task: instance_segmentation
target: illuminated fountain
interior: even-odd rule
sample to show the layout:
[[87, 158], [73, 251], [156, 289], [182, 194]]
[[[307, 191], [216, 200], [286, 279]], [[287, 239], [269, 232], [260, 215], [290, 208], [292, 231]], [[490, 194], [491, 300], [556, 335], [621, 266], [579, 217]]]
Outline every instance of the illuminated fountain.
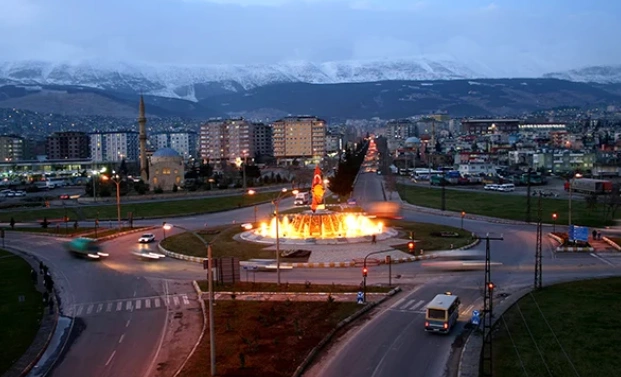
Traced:
[[395, 236], [397, 232], [391, 228], [385, 227], [383, 223], [370, 218], [362, 213], [355, 213], [337, 212], [326, 210], [323, 201], [323, 184], [320, 171], [316, 168], [312, 187], [313, 199], [310, 210], [302, 213], [284, 215], [280, 218], [274, 217], [268, 222], [263, 222], [255, 229], [249, 230], [241, 234], [241, 238], [248, 241], [267, 243], [275, 243], [277, 238], [281, 243], [300, 244], [312, 242], [324, 243], [359, 242], [371, 242], [374, 236], [377, 241]]

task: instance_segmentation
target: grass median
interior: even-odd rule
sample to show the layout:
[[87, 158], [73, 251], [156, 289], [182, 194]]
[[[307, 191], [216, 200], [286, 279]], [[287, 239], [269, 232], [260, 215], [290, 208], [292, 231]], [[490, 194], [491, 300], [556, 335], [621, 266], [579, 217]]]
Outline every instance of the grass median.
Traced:
[[0, 358], [0, 376], [6, 371], [21, 357], [31, 344], [39, 329], [43, 315], [44, 307], [41, 293], [36, 290], [30, 275], [31, 268], [28, 263], [16, 255], [0, 249], [0, 319], [0, 343], [1, 347]]
[[[147, 218], [157, 218], [196, 214], [203, 214], [234, 209], [239, 207], [263, 203], [272, 199], [276, 194], [272, 192], [265, 192], [252, 195], [245, 195], [223, 196], [192, 199], [161, 201], [142, 203], [123, 202], [121, 197], [121, 205], [122, 215], [125, 219], [128, 213], [132, 211], [134, 219]], [[45, 217], [49, 221], [60, 219], [67, 215], [71, 222], [89, 220], [117, 220], [117, 204], [106, 205], [73, 206], [64, 208], [49, 208], [13, 211], [3, 211], [0, 215], [0, 222], [8, 223], [12, 217], [16, 222], [29, 222], [42, 221]]]
[[[356, 293], [360, 291], [360, 287], [356, 285], [326, 284], [313, 284], [309, 282], [305, 284], [293, 283], [286, 282], [281, 284], [265, 282], [239, 282], [232, 284], [214, 284], [213, 287], [215, 292], [278, 292], [301, 293]], [[380, 293], [388, 293], [392, 288], [388, 287], [372, 286], [367, 286], [367, 292]], [[208, 280], [202, 280], [197, 282], [203, 293], [208, 291]]]
[[621, 290], [621, 277], [604, 279], [579, 281], [547, 287], [540, 291], [527, 295], [504, 314], [498, 323], [493, 342], [493, 359], [494, 375], [506, 377], [531, 376], [617, 376], [621, 367], [621, 360], [618, 356], [619, 342], [621, 338], [621, 330], [615, 321], [621, 310], [621, 302], [618, 294]]
[[[275, 251], [268, 248], [274, 245], [249, 242], [235, 239], [236, 235], [244, 231], [240, 225], [225, 225], [204, 230], [197, 231], [197, 234], [212, 245], [212, 253], [215, 258], [228, 256], [237, 257], [241, 260], [256, 259], [275, 259]], [[389, 221], [386, 226], [395, 227], [402, 232], [401, 237], [408, 237], [411, 231], [416, 241], [416, 251], [450, 250], [452, 245], [454, 249], [464, 246], [472, 242], [471, 233], [457, 228], [441, 225], [400, 221]], [[188, 231], [180, 234], [168, 237], [161, 242], [162, 247], [169, 251], [190, 256], [205, 257], [207, 252], [203, 243]], [[280, 262], [307, 262], [309, 257], [299, 258], [287, 258], [283, 257]], [[281, 245], [281, 250], [292, 249], [304, 249], [304, 245]], [[408, 252], [407, 243], [392, 247], [396, 249]]]
[[[217, 374], [223, 377], [290, 377], [312, 349], [341, 321], [362, 308], [354, 302], [333, 302], [255, 301], [226, 300], [217, 302], [214, 308], [214, 319]], [[210, 375], [209, 344], [208, 329], [205, 336], [180, 374], [181, 377], [198, 377]]]
[[[527, 201], [527, 196], [498, 193], [472, 192], [446, 188], [445, 193], [445, 200], [446, 210], [471, 214], [501, 218], [520, 221], [524, 221], [526, 217]], [[577, 225], [599, 227], [613, 224], [612, 220], [604, 218], [604, 205], [600, 203], [593, 209], [588, 208], [585, 199], [576, 196], [572, 202], [572, 222]], [[437, 209], [441, 208], [441, 189], [437, 188], [406, 185], [398, 185], [398, 191], [401, 198], [410, 204]], [[553, 223], [552, 214], [557, 213], [557, 224], [568, 224], [568, 201], [561, 199], [542, 198], [542, 217], [544, 223]], [[538, 210], [538, 197], [531, 196], [531, 221], [536, 222]]]

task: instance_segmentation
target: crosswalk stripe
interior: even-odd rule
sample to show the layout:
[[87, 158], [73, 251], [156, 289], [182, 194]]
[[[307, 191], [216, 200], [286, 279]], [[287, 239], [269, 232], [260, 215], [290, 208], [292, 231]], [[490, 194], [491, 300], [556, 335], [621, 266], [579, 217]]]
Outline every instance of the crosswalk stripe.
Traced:
[[103, 308], [103, 304], [99, 304], [97, 308], [97, 312], [96, 310], [97, 313], [101, 312]]
[[151, 301], [149, 299], [145, 299], [145, 308], [150, 308], [151, 306]]
[[113, 304], [114, 303], [108, 303], [107, 305], [106, 312], [110, 312], [112, 308]]
[[423, 301], [419, 301], [418, 303], [409, 309], [409, 310], [414, 311], [418, 309], [420, 307], [426, 303]]
[[127, 301], [126, 304], [126, 310], [131, 311], [132, 309], [132, 301]]
[[165, 296], [165, 304], [168, 306], [170, 302], [169, 301], [169, 296], [167, 296], [169, 295]]
[[155, 307], [158, 308], [160, 307], [160, 299], [158, 298], [156, 298], [154, 304], [155, 302]]
[[118, 302], [116, 307], [116, 311], [120, 311], [122, 308], [122, 302]]
[[410, 300], [404, 305], [399, 309], [401, 310], [408, 310], [409, 307], [412, 306], [418, 302], [418, 300], [414, 299], [415, 300]]
[[135, 308], [138, 309], [136, 310], [141, 309], [141, 300], [139, 299], [140, 300], [136, 300], [136, 303]]
[[179, 298], [177, 296], [173, 296], [174, 305], [177, 306], [179, 306]]
[[83, 306], [81, 305], [80, 305], [77, 310], [76, 315], [76, 316], [80, 316], [81, 315], [83, 310]]
[[395, 308], [401, 304], [405, 299], [405, 297], [404, 297], [402, 298], [401, 298], [394, 303], [391, 307], [391, 308]]
[[94, 307], [94, 305], [92, 304], [88, 306], [86, 313], [88, 316], [91, 313]]
[[182, 295], [183, 302], [185, 305], [189, 305], [189, 300], [187, 296], [188, 295], [183, 294], [185, 295]]

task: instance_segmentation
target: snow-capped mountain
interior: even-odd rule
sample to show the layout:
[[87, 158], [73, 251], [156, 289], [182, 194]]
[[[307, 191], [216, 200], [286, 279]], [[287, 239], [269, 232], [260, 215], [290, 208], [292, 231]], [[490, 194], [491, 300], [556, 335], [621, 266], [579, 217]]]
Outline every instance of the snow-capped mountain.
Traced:
[[545, 74], [543, 78], [554, 78], [576, 82], [586, 82], [604, 84], [612, 84], [621, 83], [621, 65], [615, 66], [594, 66], [560, 72], [556, 72]]
[[107, 90], [142, 93], [149, 95], [198, 101], [196, 91], [197, 85], [215, 83], [227, 91], [246, 90], [271, 84], [297, 82], [323, 84], [366, 82], [390, 80], [445, 80], [481, 78], [485, 76], [456, 61], [455, 60], [408, 59], [371, 61], [351, 61], [316, 63], [304, 62], [291, 62], [276, 64], [181, 66], [144, 64], [112, 63], [89, 61], [57, 63], [38, 61], [25, 61], [0, 63], [0, 84], [81, 86]]

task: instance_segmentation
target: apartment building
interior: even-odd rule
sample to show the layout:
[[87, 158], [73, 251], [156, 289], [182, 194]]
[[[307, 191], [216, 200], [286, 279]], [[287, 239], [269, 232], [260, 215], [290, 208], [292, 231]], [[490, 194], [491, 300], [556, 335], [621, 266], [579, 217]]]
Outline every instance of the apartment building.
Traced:
[[234, 163], [245, 157], [249, 158], [253, 158], [256, 152], [255, 143], [255, 124], [242, 118], [234, 118], [230, 119], [218, 119], [210, 120], [201, 126], [200, 131], [200, 154], [201, 158], [211, 161]]
[[19, 161], [24, 159], [24, 152], [25, 142], [23, 138], [19, 136], [13, 135], [6, 135], [4, 136], [0, 136], [0, 162], [4, 162]]
[[273, 140], [274, 156], [282, 163], [286, 164], [291, 162], [296, 159], [300, 159], [307, 163], [319, 163], [326, 153], [326, 132], [327, 126], [326, 121], [314, 116], [296, 116], [283, 118], [273, 123]]
[[328, 132], [326, 135], [325, 148], [327, 154], [335, 154], [344, 149], [344, 136], [342, 133], [334, 132]]
[[254, 123], [254, 141], [255, 153], [259, 154], [263, 156], [274, 156], [273, 143], [273, 130], [271, 125], [262, 123]]
[[63, 132], [56, 132], [46, 138], [46, 155], [49, 160], [72, 159], [89, 159], [91, 154], [90, 145], [90, 137], [86, 132], [68, 131]]
[[532, 167], [535, 169], [543, 168], [542, 169], [556, 173], [570, 172], [578, 170], [582, 170], [583, 171], [592, 169], [596, 160], [596, 155], [590, 152], [563, 150], [544, 150], [532, 154]]
[[493, 133], [506, 133], [511, 134], [520, 132], [519, 131], [520, 120], [516, 119], [463, 119], [461, 122], [463, 132], [469, 134], [477, 134], [479, 135]]
[[157, 150], [164, 148], [170, 148], [174, 150], [185, 159], [197, 156], [198, 144], [198, 137], [196, 132], [190, 131], [169, 131], [165, 132], [161, 132], [150, 135], [150, 142], [153, 148]]
[[90, 141], [91, 159], [96, 162], [119, 162], [124, 159], [127, 161], [138, 161], [139, 155], [139, 133], [135, 131], [113, 131], [111, 132], [99, 132], [90, 134]]

